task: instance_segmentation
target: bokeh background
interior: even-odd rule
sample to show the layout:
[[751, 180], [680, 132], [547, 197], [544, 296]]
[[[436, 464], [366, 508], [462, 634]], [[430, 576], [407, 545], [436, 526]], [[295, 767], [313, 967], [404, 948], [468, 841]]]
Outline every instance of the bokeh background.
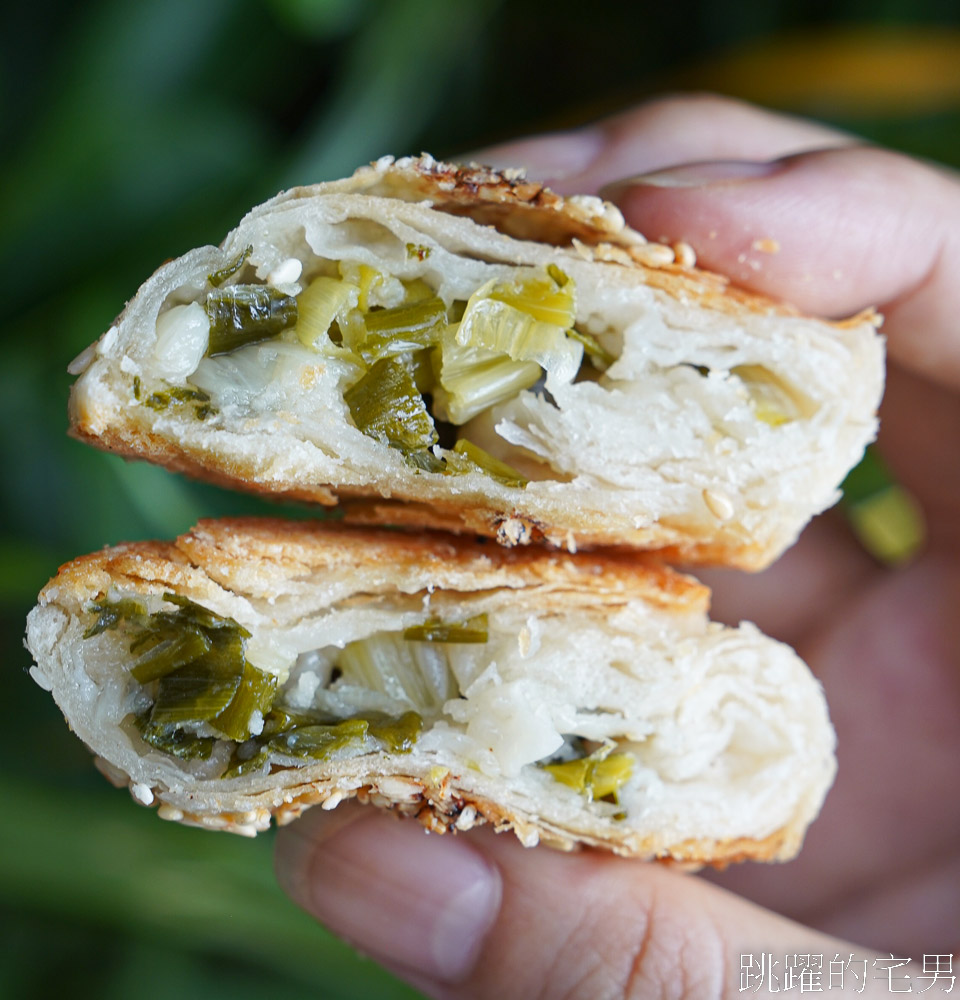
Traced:
[[4, 669], [0, 675], [0, 795], [0, 996], [54, 996], [66, 987], [80, 998], [411, 997], [417, 995], [319, 929], [284, 899], [272, 880], [270, 834], [253, 842], [165, 824], [103, 781], [45, 693], [30, 682], [22, 639], [24, 618], [41, 586], [63, 561], [112, 542], [178, 534], [200, 517], [276, 508], [90, 450], [66, 438], [67, 362], [101, 333], [158, 263], [201, 243], [217, 243], [247, 208], [287, 185], [336, 177], [385, 152], [450, 155], [527, 132], [574, 126], [667, 90], [711, 89], [824, 120], [919, 156], [960, 166], [960, 36], [956, 0], [766, 0], [761, 4], [524, 2], [496, 0], [36, 0], [6, 7], [0, 46], [0, 273], [3, 325], [0, 371], [0, 600]]

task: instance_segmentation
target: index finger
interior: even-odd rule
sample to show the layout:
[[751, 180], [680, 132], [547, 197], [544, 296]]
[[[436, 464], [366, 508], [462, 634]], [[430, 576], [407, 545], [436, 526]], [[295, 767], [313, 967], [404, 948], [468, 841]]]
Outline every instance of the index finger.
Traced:
[[589, 194], [612, 182], [640, 173], [694, 160], [775, 159], [806, 150], [844, 146], [857, 141], [852, 136], [818, 123], [773, 112], [732, 99], [708, 93], [664, 96], [582, 128], [518, 139], [471, 153], [466, 157], [501, 168], [522, 167], [532, 177], [563, 194]]

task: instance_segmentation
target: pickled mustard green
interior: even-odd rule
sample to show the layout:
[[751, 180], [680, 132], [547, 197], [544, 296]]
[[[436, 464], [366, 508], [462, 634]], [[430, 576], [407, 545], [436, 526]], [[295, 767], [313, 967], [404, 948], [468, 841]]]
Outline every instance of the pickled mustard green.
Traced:
[[209, 345], [206, 354], [212, 356], [229, 353], [241, 347], [275, 337], [284, 330], [296, 324], [298, 316], [297, 299], [268, 286], [251, 284], [230, 286], [210, 292], [204, 304], [210, 323]]
[[624, 753], [610, 754], [609, 748], [602, 748], [588, 756], [560, 763], [542, 765], [543, 769], [550, 773], [554, 779], [585, 795], [591, 800], [610, 798], [616, 799], [618, 791], [630, 779], [633, 769], [633, 757]]
[[436, 619], [432, 619], [420, 625], [409, 627], [403, 631], [403, 639], [410, 641], [419, 641], [443, 643], [487, 643], [489, 636], [487, 614], [482, 614], [461, 622], [446, 623]]
[[240, 271], [253, 251], [253, 246], [249, 245], [230, 263], [223, 268], [215, 271], [208, 275], [208, 281], [212, 286], [217, 287], [229, 278]]
[[513, 467], [495, 457], [466, 439], [462, 438], [456, 442], [453, 454], [446, 454], [446, 466], [443, 471], [447, 474], [461, 475], [480, 470], [505, 486], [523, 488], [528, 484], [529, 480]]
[[422, 451], [437, 443], [438, 437], [431, 418], [409, 371], [399, 362], [386, 358], [378, 362], [353, 386], [345, 393], [344, 398], [356, 426], [365, 434], [393, 447], [407, 452]]

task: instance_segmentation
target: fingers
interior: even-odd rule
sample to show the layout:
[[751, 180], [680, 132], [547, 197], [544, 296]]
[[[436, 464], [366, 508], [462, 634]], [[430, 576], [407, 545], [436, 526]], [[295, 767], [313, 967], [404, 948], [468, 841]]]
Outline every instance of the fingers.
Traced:
[[729, 569], [695, 569], [695, 576], [712, 589], [710, 618], [734, 625], [748, 618], [766, 634], [795, 646], [804, 638], [842, 612], [847, 602], [872, 580], [883, 572], [876, 562], [862, 547], [839, 512], [831, 512], [815, 519], [804, 531], [799, 541], [765, 571], [755, 574]]
[[952, 387], [960, 386], [960, 339], [955, 318], [960, 312], [960, 284], [954, 277], [960, 267], [960, 182], [951, 174], [888, 151], [854, 146], [849, 135], [719, 97], [697, 96], [664, 98], [584, 129], [513, 142], [474, 155], [497, 165], [523, 166], [564, 193], [590, 193], [621, 178], [628, 178], [603, 192], [619, 204], [629, 223], [651, 238], [687, 242], [695, 248], [701, 265], [728, 275], [741, 285], [790, 302], [811, 313], [844, 317], [870, 305], [882, 308], [892, 357], [911, 370]]
[[627, 176], [693, 160], [724, 159], [774, 159], [804, 150], [844, 145], [852, 141], [850, 136], [818, 124], [774, 113], [731, 99], [705, 94], [666, 96], [582, 129], [519, 140], [472, 153], [467, 157], [500, 167], [525, 167], [531, 176], [566, 194], [596, 192], [601, 186]]
[[[848, 595], [809, 634], [798, 650], [815, 668], [824, 686], [837, 734], [838, 776], [817, 821], [810, 829], [800, 856], [793, 862], [771, 868], [741, 865], [718, 876], [722, 884], [816, 926], [917, 954], [955, 946], [960, 909], [960, 850], [956, 834], [960, 826], [960, 798], [956, 794], [956, 761], [960, 755], [960, 682], [956, 652], [960, 645], [960, 567], [948, 557], [929, 555], [897, 573], [880, 574], [870, 585]], [[870, 921], [863, 920], [870, 900]]]
[[524, 849], [512, 835], [497, 836], [488, 829], [461, 836], [429, 836], [416, 823], [355, 806], [344, 806], [332, 815], [316, 809], [279, 833], [277, 844], [277, 870], [282, 885], [298, 904], [341, 936], [431, 996], [447, 998], [516, 997], [616, 998], [670, 996], [681, 1000], [740, 996], [740, 955], [765, 952], [839, 954], [845, 958], [857, 949], [779, 918], [703, 882], [662, 868], [591, 851], [566, 855], [547, 849]]
[[800, 154], [771, 162], [690, 163], [609, 188], [630, 222], [652, 237], [688, 241], [697, 251], [700, 265], [728, 274], [745, 287], [791, 301], [807, 311], [825, 315], [847, 315], [869, 305], [879, 305], [886, 314], [891, 356], [924, 375], [960, 384], [960, 341], [954, 320], [960, 308], [960, 288], [952, 277], [960, 266], [960, 184], [954, 176], [891, 152], [859, 146]]

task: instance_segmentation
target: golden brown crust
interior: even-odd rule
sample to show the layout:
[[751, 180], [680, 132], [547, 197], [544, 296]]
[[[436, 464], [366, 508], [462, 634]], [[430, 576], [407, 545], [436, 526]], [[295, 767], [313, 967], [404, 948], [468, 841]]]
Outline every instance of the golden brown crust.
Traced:
[[207, 578], [228, 586], [235, 575], [253, 576], [269, 562], [291, 577], [326, 571], [388, 566], [391, 580], [417, 578], [456, 581], [460, 590], [484, 590], [499, 586], [518, 590], [530, 588], [578, 594], [579, 603], [609, 606], [612, 600], [643, 600], [656, 607], [677, 612], [706, 611], [710, 591], [692, 578], [668, 568], [651, 555], [617, 551], [568, 554], [537, 548], [503, 548], [480, 539], [437, 533], [412, 533], [318, 521], [290, 522], [278, 519], [238, 518], [200, 521], [195, 528], [170, 543], [152, 541], [128, 543], [87, 555], [64, 565], [40, 595], [42, 602], [52, 587], [64, 587], [85, 595], [105, 592], [111, 584], [150, 583], [158, 590], [185, 584], [194, 587]]
[[344, 523], [365, 526], [388, 525], [406, 530], [440, 531], [492, 538], [505, 547], [540, 545], [572, 552], [599, 551], [628, 555], [640, 551], [664, 563], [697, 566], [722, 566], [750, 570], [760, 570], [769, 564], [769, 551], [766, 547], [751, 543], [732, 531], [724, 536], [701, 540], [692, 538], [689, 532], [677, 531], [675, 544], [666, 543], [667, 527], [661, 523], [655, 527], [622, 530], [613, 541], [610, 532], [577, 525], [561, 529], [541, 523], [518, 511], [508, 513], [494, 508], [466, 507], [454, 501], [424, 503], [413, 500], [360, 498], [347, 500], [341, 505]]
[[[627, 857], [658, 861], [693, 869], [708, 865], [720, 868], [745, 860], [768, 862], [791, 858], [799, 848], [803, 831], [785, 827], [763, 838], [689, 839], [663, 848], [656, 838], [625, 835], [600, 838], [581, 833], [576, 835], [533, 817], [517, 817], [493, 801], [464, 792], [448, 774], [440, 782], [425, 782], [413, 775], [393, 774], [375, 783], [345, 789], [328, 780], [288, 787], [283, 802], [272, 810], [263, 807], [245, 812], [193, 813], [172, 807], [158, 799], [147, 804], [158, 806], [159, 818], [199, 827], [251, 836], [268, 828], [272, 818], [279, 826], [288, 825], [313, 806], [330, 809], [350, 799], [391, 811], [403, 817], [415, 819], [431, 833], [455, 835], [489, 823], [496, 832], [513, 832], [527, 848], [540, 844], [568, 852], [585, 847], [600, 848]], [[124, 774], [111, 775], [109, 766], [97, 761], [106, 775], [121, 788], [126, 782]], [[144, 804], [131, 786], [132, 797]]]
[[[176, 262], [177, 279], [157, 274], [143, 287], [158, 298], [150, 309], [143, 308], [144, 290], [84, 362], [90, 366], [71, 396], [72, 433], [82, 440], [127, 457], [141, 458], [222, 486], [325, 505], [362, 499], [347, 516], [358, 524], [378, 518], [413, 527], [436, 527], [494, 538], [503, 545], [542, 543], [572, 551], [593, 546], [617, 546], [660, 551], [687, 564], [719, 564], [753, 570], [766, 566], [795, 536], [804, 519], [803, 502], [776, 503], [777, 465], [761, 504], [734, 492], [735, 513], [720, 517], [678, 471], [665, 472], [658, 491], [659, 463], [652, 461], [623, 477], [629, 488], [607, 487], [593, 469], [568, 491], [543, 489], [536, 481], [523, 492], [492, 484], [469, 486], [370, 462], [352, 464], [339, 439], [309, 442], [297, 437], [295, 416], [260, 434], [254, 421], [181, 426], [137, 405], [134, 360], [141, 337], [137, 308], [153, 322], [162, 299], [220, 266], [222, 253], [202, 247]], [[341, 181], [293, 189], [254, 209], [226, 242], [253, 240], [259, 232], [296, 230], [328, 196], [346, 218], [405, 218], [404, 225], [439, 224], [425, 207], [498, 227], [506, 235], [567, 248], [598, 264], [590, 272], [610, 295], [642, 284], [654, 288], [660, 308], [686, 313], [686, 306], [748, 318], [758, 314], [794, 317], [796, 310], [731, 287], [726, 278], [695, 269], [687, 255], [648, 241], [625, 225], [619, 210], [595, 197], [564, 198], [515, 171], [445, 164], [425, 155], [396, 161], [387, 157]], [[452, 247], [465, 241], [482, 260], [486, 251], [505, 261], [514, 253], [544, 254], [529, 243], [509, 244], [499, 236], [444, 218], [438, 230], [456, 229]], [[841, 434], [861, 446], [872, 424], [869, 401], [845, 421]], [[833, 471], [810, 491], [809, 514], [833, 501]], [[558, 484], [578, 465], [561, 433]], [[304, 444], [304, 463], [284, 459]], [[868, 315], [835, 326], [868, 325]], [[742, 468], [757, 469], [750, 454], [742, 456]], [[853, 448], [833, 448], [842, 463]], [[609, 300], [598, 292], [598, 310]]]
[[[672, 246], [651, 241], [627, 225], [618, 207], [595, 196], [562, 196], [515, 168], [498, 169], [476, 163], [456, 164], [439, 161], [427, 154], [395, 160], [389, 156], [358, 169], [351, 178], [333, 184], [300, 186], [282, 194], [280, 198], [309, 197], [322, 188], [429, 202], [435, 209], [488, 225], [511, 237], [577, 249], [585, 258], [617, 264], [642, 272], [644, 282], [682, 301], [696, 301], [702, 306], [732, 314], [747, 312], [796, 316], [800, 312], [790, 304], [735, 286], [727, 276], [697, 268], [692, 249], [685, 245], [680, 256]], [[836, 321], [823, 321], [841, 328], [876, 321], [875, 311], [866, 310], [856, 316]]]
[[[607, 616], [637, 599], [668, 615], [703, 614], [709, 596], [704, 586], [658, 563], [652, 556], [623, 551], [569, 554], [535, 547], [506, 549], [486, 541], [457, 536], [356, 527], [340, 523], [248, 518], [202, 522], [172, 543], [140, 542], [115, 546], [67, 563], [41, 593], [30, 644], [42, 665], [42, 648], [59, 660], [54, 632], [72, 619], [72, 635], [82, 634], [90, 601], [114, 589], [157, 595], [172, 591], [226, 610], [230, 601], [253, 600], [261, 609], [295, 599], [299, 587], [326, 587], [321, 581], [347, 581], [353, 590], [337, 590], [337, 606], [377, 600], [377, 594], [420, 596], [429, 588], [435, 606], [442, 606], [445, 591], [454, 599], [499, 592], [511, 604], [562, 615], [575, 608]], [[661, 858], [683, 865], [724, 864], [740, 859], [779, 860], [795, 854], [811, 816], [806, 805], [770, 836], [672, 840], [647, 826], [645, 833], [611, 823], [565, 825], [520, 800], [495, 801], [477, 787], [475, 773], [422, 766], [412, 772], [406, 759], [346, 761], [327, 770], [274, 768], [269, 780], [247, 790], [191, 788], [188, 778], [118, 759], [90, 733], [86, 712], [71, 723], [92, 748], [115, 763], [97, 762], [114, 784], [128, 787], [136, 802], [157, 806], [161, 818], [248, 835], [267, 829], [273, 819], [284, 824], [315, 804], [330, 808], [351, 797], [416, 818], [434, 832], [461, 832], [483, 823], [514, 832], [526, 846], [540, 842], [562, 849], [593, 845], [630, 857]], [[824, 779], [833, 772], [827, 746]], [[62, 663], [74, 663], [75, 648]], [[47, 665], [45, 677], [60, 676]], [[58, 703], [65, 692], [54, 687]]]

